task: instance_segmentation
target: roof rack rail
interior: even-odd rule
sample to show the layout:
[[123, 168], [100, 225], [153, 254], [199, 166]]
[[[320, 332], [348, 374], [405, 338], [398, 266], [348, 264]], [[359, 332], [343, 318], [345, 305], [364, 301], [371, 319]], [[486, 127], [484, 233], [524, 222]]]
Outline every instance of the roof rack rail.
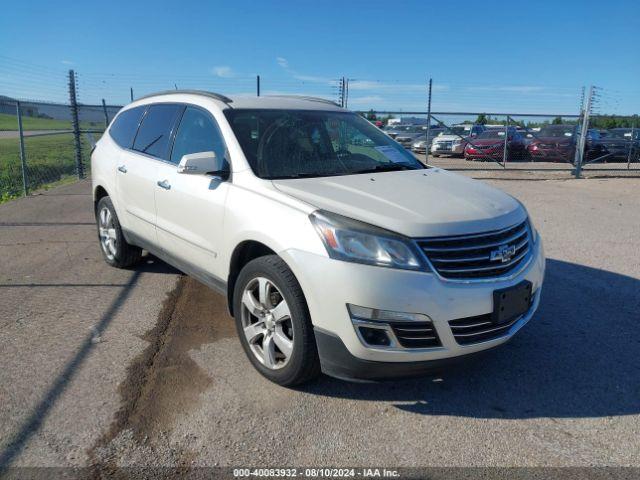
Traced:
[[191, 94], [205, 96], [221, 101], [227, 104], [232, 103], [232, 99], [223, 95], [212, 92], [201, 90], [188, 89], [184, 90], [170, 90], [162, 91], [142, 96], [135, 100], [139, 100], [156, 96], [164, 95], [177, 94]]
[[275, 95], [265, 95], [269, 97], [274, 97], [291, 98], [305, 100], [334, 105], [335, 106], [341, 106], [334, 101], [318, 97], [309, 96], [301, 95], [294, 95], [279, 94]]

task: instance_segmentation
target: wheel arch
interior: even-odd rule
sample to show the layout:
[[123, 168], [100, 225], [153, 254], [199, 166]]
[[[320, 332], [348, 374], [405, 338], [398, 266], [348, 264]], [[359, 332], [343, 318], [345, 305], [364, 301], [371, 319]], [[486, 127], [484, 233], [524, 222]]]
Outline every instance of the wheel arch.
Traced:
[[94, 210], [94, 214], [98, 213], [97, 212], [97, 207], [100, 200], [105, 197], [109, 196], [108, 192], [107, 191], [102, 185], [98, 185], [94, 188], [93, 192]]
[[231, 256], [229, 267], [229, 273], [227, 281], [227, 301], [230, 314], [234, 317], [234, 310], [233, 306], [235, 285], [239, 274], [243, 267], [249, 262], [260, 257], [270, 255], [277, 255], [276, 251], [264, 243], [256, 240], [244, 240], [236, 246]]

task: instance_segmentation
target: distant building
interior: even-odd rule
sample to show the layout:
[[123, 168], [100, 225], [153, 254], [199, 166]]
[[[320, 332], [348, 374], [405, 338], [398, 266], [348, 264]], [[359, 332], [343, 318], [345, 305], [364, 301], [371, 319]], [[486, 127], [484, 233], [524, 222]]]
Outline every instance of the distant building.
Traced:
[[[10, 97], [0, 95], [0, 113], [12, 115], [16, 115], [16, 100]], [[21, 112], [23, 116], [35, 117], [39, 117], [39, 112], [37, 107], [32, 104], [26, 103], [21, 103]]]

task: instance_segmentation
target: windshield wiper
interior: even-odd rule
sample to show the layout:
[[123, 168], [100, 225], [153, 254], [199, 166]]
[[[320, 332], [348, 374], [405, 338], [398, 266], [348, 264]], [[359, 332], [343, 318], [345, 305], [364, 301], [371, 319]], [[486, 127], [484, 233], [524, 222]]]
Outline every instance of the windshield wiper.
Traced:
[[356, 174], [360, 174], [382, 172], [394, 171], [407, 170], [412, 170], [417, 169], [407, 164], [389, 163], [391, 164], [382, 164], [366, 169], [355, 171], [351, 173]]
[[336, 173], [324, 173], [317, 172], [313, 173], [299, 173], [283, 176], [265, 177], [271, 180], [294, 179], [305, 178], [328, 177], [333, 176], [337, 176], [348, 175], [348, 173], [342, 173], [344, 172]]

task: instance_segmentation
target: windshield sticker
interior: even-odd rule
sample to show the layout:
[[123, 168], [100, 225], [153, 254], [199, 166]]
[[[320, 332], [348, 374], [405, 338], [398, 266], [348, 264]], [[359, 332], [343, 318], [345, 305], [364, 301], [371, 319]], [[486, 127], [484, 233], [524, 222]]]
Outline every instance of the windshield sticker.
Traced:
[[374, 148], [386, 157], [389, 161], [396, 163], [407, 163], [407, 158], [400, 152], [392, 146], [378, 146]]

